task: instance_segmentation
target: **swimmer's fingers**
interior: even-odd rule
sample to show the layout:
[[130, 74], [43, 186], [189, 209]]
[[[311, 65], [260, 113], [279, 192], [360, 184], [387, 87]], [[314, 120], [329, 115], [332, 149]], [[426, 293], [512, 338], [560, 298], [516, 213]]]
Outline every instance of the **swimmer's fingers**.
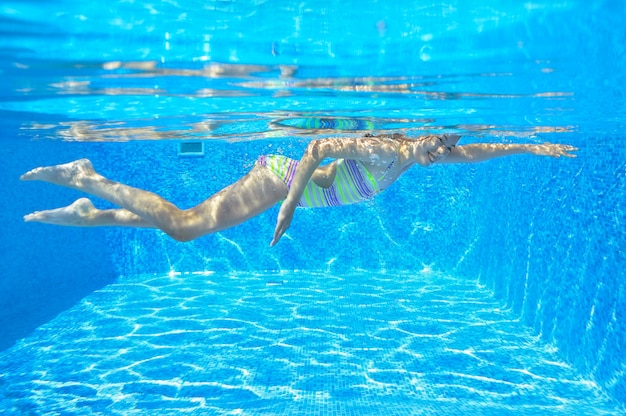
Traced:
[[572, 153], [578, 150], [579, 149], [570, 145], [558, 144], [557, 145], [553, 145], [555, 148], [555, 152], [554, 157], [560, 157], [562, 156], [572, 158], [576, 158], [576, 154]]
[[289, 224], [285, 224], [285, 223], [279, 220], [277, 223], [274, 234], [273, 239], [270, 244], [270, 248], [276, 245], [280, 239], [284, 234], [289, 226]]
[[575, 158], [576, 154], [572, 153], [579, 149], [570, 145], [562, 144], [558, 144], [544, 143], [544, 144], [536, 146], [534, 152], [536, 155], [551, 156], [557, 158], [564, 157]]
[[277, 243], [289, 227], [293, 217], [295, 209], [295, 207], [292, 208], [288, 203], [284, 202], [279, 212], [274, 234], [273, 239], [270, 245], [272, 247], [277, 244]]
[[286, 230], [279, 227], [279, 225], [277, 225], [273, 238], [273, 239], [270, 244], [270, 248], [271, 247], [275, 246], [282, 236]]
[[577, 155], [570, 152], [574, 152], [578, 151], [578, 148], [569, 145], [565, 145], [566, 147], [566, 153], [564, 153], [564, 156], [568, 157], [573, 158], [577, 157]]

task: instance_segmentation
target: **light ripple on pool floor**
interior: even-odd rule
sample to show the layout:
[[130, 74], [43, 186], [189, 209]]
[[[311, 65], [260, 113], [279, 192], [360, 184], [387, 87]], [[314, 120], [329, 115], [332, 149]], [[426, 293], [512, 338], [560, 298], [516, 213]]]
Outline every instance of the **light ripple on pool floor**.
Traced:
[[0, 412], [8, 415], [53, 413], [130, 415], [205, 414], [346, 414], [350, 415], [451, 414], [620, 414], [620, 409], [591, 382], [560, 361], [554, 348], [540, 342], [477, 284], [434, 273], [383, 275], [360, 273], [340, 277], [300, 272], [280, 275], [238, 274], [221, 276], [197, 274], [125, 277], [88, 297], [0, 355]]

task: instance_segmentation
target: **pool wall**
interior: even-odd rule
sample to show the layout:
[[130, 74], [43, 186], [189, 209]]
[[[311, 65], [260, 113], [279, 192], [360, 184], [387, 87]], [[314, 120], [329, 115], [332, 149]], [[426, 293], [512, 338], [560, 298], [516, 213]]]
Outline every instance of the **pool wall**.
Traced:
[[511, 309], [544, 340], [557, 346], [561, 355], [584, 375], [590, 375], [616, 399], [626, 403], [626, 380], [623, 370], [626, 360], [626, 289], [623, 279], [626, 262], [623, 246], [626, 239], [624, 228], [625, 148], [617, 144], [614, 154], [606, 152], [603, 142], [591, 137], [571, 138], [581, 148], [577, 160], [555, 160], [551, 161], [520, 159], [492, 163], [474, 177], [472, 203], [481, 207], [480, 217], [472, 220], [481, 229], [476, 243], [457, 272], [470, 278], [477, 275], [507, 307]]

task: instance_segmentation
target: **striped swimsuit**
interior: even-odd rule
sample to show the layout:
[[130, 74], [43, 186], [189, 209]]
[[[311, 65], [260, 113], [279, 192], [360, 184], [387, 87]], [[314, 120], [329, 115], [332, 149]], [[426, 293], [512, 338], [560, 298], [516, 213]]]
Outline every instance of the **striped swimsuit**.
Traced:
[[[327, 188], [319, 187], [312, 179], [308, 183], [298, 204], [299, 207], [325, 207], [345, 205], [356, 203], [369, 199], [380, 192], [379, 184], [369, 171], [358, 161], [347, 159], [338, 159], [335, 179], [332, 185]], [[290, 188], [299, 161], [280, 155], [262, 155], [257, 159], [257, 164], [268, 168]]]

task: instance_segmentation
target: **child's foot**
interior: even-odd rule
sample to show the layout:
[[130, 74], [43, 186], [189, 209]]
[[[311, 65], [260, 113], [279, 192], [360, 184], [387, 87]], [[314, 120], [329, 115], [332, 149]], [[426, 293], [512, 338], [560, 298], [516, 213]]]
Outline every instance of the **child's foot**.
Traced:
[[19, 179], [26, 181], [31, 181], [38, 180], [72, 188], [79, 189], [82, 181], [85, 177], [96, 174], [91, 162], [87, 159], [81, 159], [70, 163], [47, 167], [42, 167], [36, 168], [22, 175]]
[[56, 209], [35, 212], [24, 216], [24, 222], [36, 222], [59, 225], [72, 226], [85, 226], [89, 225], [89, 221], [94, 215], [98, 211], [89, 199], [85, 198], [81, 198], [68, 206]]

